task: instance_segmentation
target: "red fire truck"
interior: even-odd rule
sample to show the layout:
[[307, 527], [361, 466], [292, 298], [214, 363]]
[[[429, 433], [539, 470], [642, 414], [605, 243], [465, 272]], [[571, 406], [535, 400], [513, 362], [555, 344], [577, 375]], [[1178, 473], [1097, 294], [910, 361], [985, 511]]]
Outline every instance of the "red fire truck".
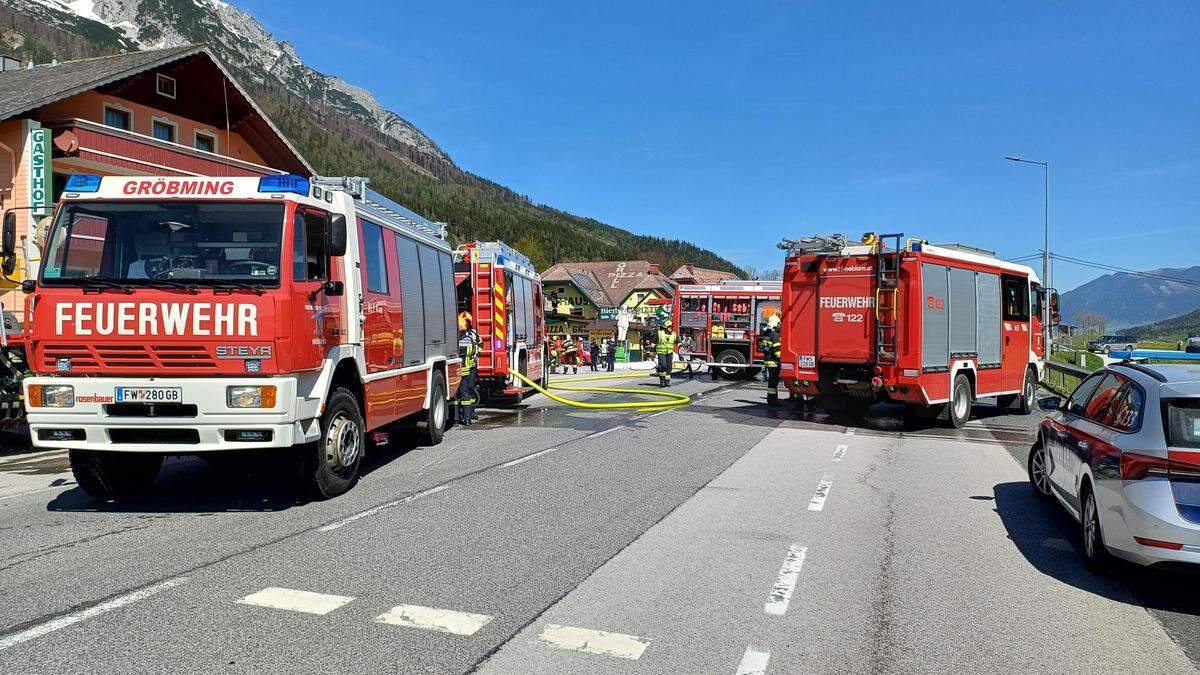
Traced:
[[757, 346], [757, 337], [770, 315], [780, 311], [782, 281], [728, 281], [717, 284], [703, 284], [681, 285], [677, 288], [672, 317], [682, 339], [690, 339], [693, 359], [722, 364], [713, 368], [715, 372], [728, 379], [735, 379], [755, 376], [762, 362], [762, 355]]
[[444, 225], [431, 222], [369, 189], [364, 178], [309, 178], [276, 175], [262, 178], [118, 177], [75, 175], [68, 180], [48, 237], [40, 275], [26, 286], [34, 306], [28, 349], [33, 376], [23, 381], [30, 428], [35, 445], [69, 449], [71, 466], [81, 488], [101, 499], [123, 498], [150, 485], [166, 455], [294, 449], [273, 454], [299, 468], [305, 489], [316, 498], [334, 497], [354, 485], [369, 433], [380, 441], [386, 428], [402, 420], [416, 420], [428, 444], [440, 442], [459, 377], [452, 260]]
[[784, 281], [781, 377], [794, 394], [814, 395], [828, 412], [861, 417], [871, 403], [886, 400], [905, 403], [914, 414], [944, 418], [957, 428], [967, 422], [974, 399], [995, 396], [1002, 407], [1017, 405], [1023, 413], [1029, 412], [1044, 364], [1042, 302], [1048, 295], [1052, 308], [1057, 306], [1055, 294], [1043, 288], [1032, 268], [1000, 260], [989, 252], [959, 245], [934, 245], [897, 235], [868, 235], [862, 244], [852, 244], [839, 235], [786, 241], [779, 246], [788, 250]]
[[533, 390], [512, 377], [512, 368], [534, 382], [542, 382], [543, 376], [544, 311], [541, 280], [529, 259], [503, 242], [473, 242], [459, 247], [454, 253], [459, 311], [471, 312], [482, 342], [478, 362], [478, 381], [483, 400], [494, 401], [504, 398], [518, 401]]

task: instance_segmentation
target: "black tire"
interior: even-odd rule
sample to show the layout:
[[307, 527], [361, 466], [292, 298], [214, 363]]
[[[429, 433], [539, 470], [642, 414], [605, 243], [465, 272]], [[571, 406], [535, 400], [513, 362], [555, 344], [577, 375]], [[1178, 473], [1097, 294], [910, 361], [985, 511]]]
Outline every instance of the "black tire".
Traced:
[[1031, 449], [1027, 463], [1027, 471], [1031, 487], [1038, 498], [1048, 500], [1052, 498], [1052, 489], [1049, 476], [1050, 465], [1040, 437]]
[[131, 497], [145, 491], [152, 483], [160, 470], [163, 460], [163, 455], [148, 453], [130, 453], [69, 450], [69, 459], [73, 475], [80, 488], [96, 499], [108, 501]]
[[1091, 485], [1085, 483], [1081, 496], [1081, 520], [1082, 552], [1084, 561], [1088, 568], [1095, 572], [1102, 572], [1107, 569], [1110, 559], [1101, 528], [1099, 518], [1099, 509]]
[[1022, 388], [1022, 392], [1018, 399], [1017, 413], [1023, 415], [1028, 415], [1032, 413], [1036, 406], [1035, 402], [1037, 387], [1037, 378], [1035, 370], [1031, 368], [1026, 371]]
[[354, 395], [346, 388], [339, 387], [331, 393], [320, 421], [321, 437], [317, 442], [306, 445], [301, 469], [301, 488], [310, 497], [317, 500], [333, 498], [348, 491], [357, 480], [360, 464], [366, 449], [366, 429], [358, 402]]
[[1101, 350], [1101, 354], [1107, 355], [1110, 353], [1111, 349], [1109, 345], [1104, 345]]
[[1135, 349], [1135, 345], [1126, 345], [1126, 346], [1125, 350], [1131, 352]]
[[[726, 363], [734, 365], [744, 366], [748, 362], [745, 356], [739, 351], [735, 349], [725, 349], [718, 354], [715, 361], [719, 363]], [[719, 373], [722, 378], [728, 380], [736, 380], [744, 378], [746, 369], [741, 367], [731, 368], [718, 367], [715, 370]]]
[[448, 418], [449, 420], [448, 407], [447, 388], [444, 376], [440, 371], [435, 371], [432, 375], [430, 397], [430, 406], [425, 412], [425, 418], [420, 424], [420, 439], [422, 445], [430, 446], [437, 445], [442, 441]]
[[959, 373], [954, 379], [951, 391], [951, 399], [946, 409], [946, 419], [953, 428], [962, 429], [970, 418], [973, 397], [969, 380], [964, 374]]

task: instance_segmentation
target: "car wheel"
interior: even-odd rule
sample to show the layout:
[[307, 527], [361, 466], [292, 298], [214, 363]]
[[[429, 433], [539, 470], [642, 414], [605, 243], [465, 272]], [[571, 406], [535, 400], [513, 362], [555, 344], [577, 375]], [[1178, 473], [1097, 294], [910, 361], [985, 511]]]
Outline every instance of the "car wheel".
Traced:
[[94, 498], [106, 501], [116, 500], [133, 496], [145, 491], [153, 482], [160, 470], [163, 460], [163, 455], [148, 453], [134, 453], [69, 450], [69, 461], [74, 478], [81, 489]]
[[1135, 348], [1135, 345], [1126, 345], [1126, 351], [1132, 352]]
[[1019, 397], [1019, 402], [1017, 410], [1019, 414], [1028, 415], [1032, 413], [1035, 408], [1035, 401], [1037, 385], [1037, 378], [1034, 369], [1027, 369], [1021, 393]]
[[422, 423], [421, 436], [422, 444], [428, 446], [437, 445], [442, 441], [448, 417], [448, 404], [446, 383], [443, 374], [439, 371], [433, 373], [431, 382], [430, 405], [425, 418]]
[[1111, 350], [1110, 346], [1106, 345], [1101, 348], [1101, 353], [1107, 355], [1109, 354]]
[[301, 471], [302, 489], [317, 501], [332, 498], [347, 492], [356, 482], [360, 465], [366, 449], [365, 424], [356, 398], [348, 389], [340, 387], [333, 391], [328, 400], [320, 421], [321, 437], [316, 443], [307, 446]]
[[1108, 560], [1108, 554], [1100, 524], [1098, 505], [1092, 488], [1088, 486], [1083, 490], [1082, 507], [1082, 521], [1083, 553], [1085, 562], [1089, 568], [1095, 571], [1102, 571], [1106, 567]]
[[951, 399], [947, 408], [948, 421], [953, 428], [960, 429], [965, 426], [970, 417], [972, 401], [971, 387], [968, 378], [960, 372], [954, 379], [951, 394]]
[[1048, 457], [1040, 438], [1031, 449], [1027, 466], [1029, 480], [1035, 494], [1040, 498], [1049, 500], [1052, 496], [1051, 487], [1049, 476], [1050, 467]]

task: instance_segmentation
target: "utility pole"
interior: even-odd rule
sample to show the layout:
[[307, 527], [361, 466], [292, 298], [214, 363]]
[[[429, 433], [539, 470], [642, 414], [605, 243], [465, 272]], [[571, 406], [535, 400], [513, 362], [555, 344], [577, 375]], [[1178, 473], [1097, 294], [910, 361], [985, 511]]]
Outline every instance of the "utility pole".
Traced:
[[[1051, 280], [1049, 239], [1050, 227], [1049, 211], [1050, 199], [1050, 171], [1048, 162], [1042, 161], [1025, 159], [1015, 156], [1008, 156], [1004, 159], [1016, 162], [1039, 165], [1044, 169], [1044, 246], [1042, 252], [1043, 268], [1042, 279], [1043, 289], [1048, 289], [1052, 287]], [[1043, 293], [1042, 304], [1042, 318], [1046, 358], [1049, 358], [1051, 351], [1051, 332], [1049, 298], [1049, 293]]]

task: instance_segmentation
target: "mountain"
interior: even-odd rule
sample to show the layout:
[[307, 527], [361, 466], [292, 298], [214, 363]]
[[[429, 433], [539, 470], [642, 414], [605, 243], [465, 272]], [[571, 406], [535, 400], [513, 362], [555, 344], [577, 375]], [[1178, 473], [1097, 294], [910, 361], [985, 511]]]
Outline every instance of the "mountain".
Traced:
[[685, 263], [745, 275], [740, 268], [717, 254], [684, 241], [640, 235], [545, 205], [460, 168], [433, 140], [408, 121], [383, 107], [369, 91], [312, 69], [301, 60], [291, 44], [268, 33], [254, 17], [221, 0], [0, 0], [0, 48], [7, 54], [41, 63], [151, 48], [204, 42], [229, 69], [298, 149], [322, 175], [369, 175], [374, 188], [432, 219], [449, 223], [453, 242], [502, 239], [526, 253], [541, 270], [562, 261], [647, 260], [672, 270]]
[[1183, 339], [1194, 336], [1200, 336], [1200, 309], [1187, 314], [1145, 325], [1132, 327], [1124, 331], [1140, 340], [1151, 339], [1169, 341]]
[[1061, 295], [1060, 310], [1065, 322], [1075, 324], [1078, 312], [1091, 311], [1108, 318], [1108, 328], [1119, 328], [1139, 324], [1148, 324], [1184, 314], [1200, 308], [1200, 266], [1185, 268], [1167, 268], [1149, 271], [1145, 274], [1184, 280], [1190, 283], [1124, 273], [1115, 273], [1102, 276]]

